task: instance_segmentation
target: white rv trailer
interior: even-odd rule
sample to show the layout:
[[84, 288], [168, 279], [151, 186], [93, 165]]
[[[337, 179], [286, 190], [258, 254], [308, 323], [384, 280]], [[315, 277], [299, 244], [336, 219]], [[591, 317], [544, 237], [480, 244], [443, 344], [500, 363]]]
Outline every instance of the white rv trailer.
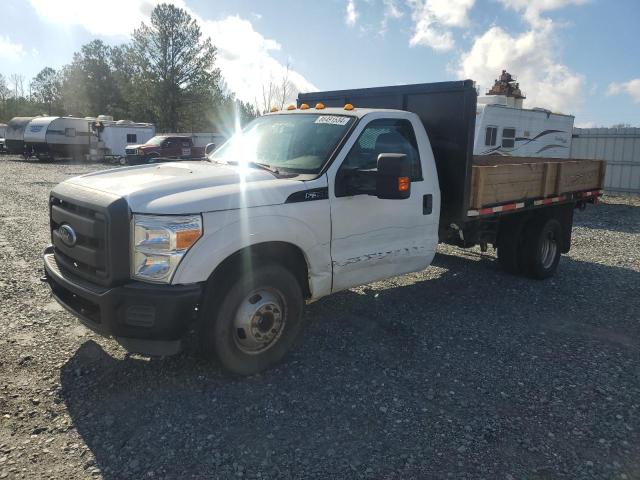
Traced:
[[25, 130], [24, 139], [26, 150], [41, 159], [67, 158], [84, 159], [89, 153], [91, 144], [95, 135], [90, 128], [90, 121], [82, 118], [68, 117], [36, 117], [30, 122]]
[[13, 117], [8, 123], [5, 135], [5, 145], [8, 153], [15, 154], [23, 154], [25, 150], [24, 145], [24, 139], [25, 129], [33, 118], [34, 117]]
[[486, 95], [477, 98], [476, 118], [473, 155], [496, 155], [522, 157], [561, 158], [569, 158], [574, 116], [555, 113], [541, 108], [526, 109], [522, 108], [525, 97], [516, 78], [504, 69]]
[[555, 113], [542, 109], [523, 109], [513, 105], [509, 98], [503, 95], [490, 95], [478, 98], [474, 144], [474, 155], [496, 155], [526, 157], [561, 158], [569, 158], [574, 118], [573, 116]]
[[98, 121], [105, 127], [99, 132], [98, 155], [103, 158], [108, 157], [122, 157], [126, 156], [125, 148], [129, 145], [143, 144], [153, 137], [154, 137], [156, 132], [155, 125], [148, 123], [136, 123], [129, 120], [120, 120], [116, 121], [102, 120]]

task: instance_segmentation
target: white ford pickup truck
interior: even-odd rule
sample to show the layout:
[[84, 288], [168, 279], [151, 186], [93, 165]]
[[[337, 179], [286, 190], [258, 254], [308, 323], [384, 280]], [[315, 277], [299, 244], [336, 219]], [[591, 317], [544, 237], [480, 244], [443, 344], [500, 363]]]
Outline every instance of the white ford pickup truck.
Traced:
[[[597, 199], [602, 178], [593, 178], [591, 184], [562, 181], [572, 169], [534, 163], [474, 165], [472, 156], [476, 93], [471, 81], [333, 92], [300, 95], [297, 106], [257, 118], [204, 161], [156, 164], [101, 171], [67, 180], [51, 190], [50, 201], [52, 245], [44, 251], [45, 278], [57, 300], [93, 331], [116, 338], [128, 350], [152, 355], [177, 353], [184, 335], [195, 327], [204, 351], [216, 355], [225, 368], [240, 374], [254, 374], [281, 360], [300, 331], [303, 304], [351, 287], [425, 268], [432, 262], [439, 240], [466, 246], [494, 244], [504, 269], [542, 279], [556, 271], [561, 252], [569, 251], [573, 210]], [[473, 169], [509, 167], [510, 183], [502, 184]], [[522, 193], [513, 185], [532, 181], [532, 165], [544, 167], [542, 192], [526, 185]], [[477, 190], [486, 189], [492, 196], [506, 188], [505, 198], [486, 197]], [[526, 177], [519, 181], [517, 166], [526, 166]]]

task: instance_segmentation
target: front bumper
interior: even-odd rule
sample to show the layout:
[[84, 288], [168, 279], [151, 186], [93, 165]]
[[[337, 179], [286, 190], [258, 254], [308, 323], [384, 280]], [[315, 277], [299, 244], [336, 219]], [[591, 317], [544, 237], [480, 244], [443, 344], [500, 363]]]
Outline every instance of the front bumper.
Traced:
[[134, 352], [153, 355], [162, 355], [176, 353], [180, 350], [181, 339], [189, 328], [196, 315], [196, 307], [200, 301], [202, 290], [202, 284], [180, 285], [158, 285], [139, 282], [132, 282], [118, 287], [106, 288], [81, 279], [57, 264], [52, 245], [45, 249], [43, 257], [46, 282], [50, 285], [54, 298], [66, 309], [80, 319], [83, 324], [100, 335], [113, 337], [127, 349]]

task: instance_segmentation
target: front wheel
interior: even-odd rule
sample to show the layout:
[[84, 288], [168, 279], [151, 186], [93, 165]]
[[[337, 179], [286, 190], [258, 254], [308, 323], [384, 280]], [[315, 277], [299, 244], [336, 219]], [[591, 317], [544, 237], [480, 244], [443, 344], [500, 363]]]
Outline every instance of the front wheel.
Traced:
[[204, 327], [203, 344], [205, 352], [214, 354], [226, 369], [239, 375], [251, 375], [262, 371], [279, 362], [285, 355], [294, 342], [300, 331], [302, 324], [303, 294], [298, 281], [290, 271], [278, 265], [269, 264], [256, 267], [237, 276], [223, 296], [218, 296], [216, 292], [208, 292], [204, 303], [201, 321]]

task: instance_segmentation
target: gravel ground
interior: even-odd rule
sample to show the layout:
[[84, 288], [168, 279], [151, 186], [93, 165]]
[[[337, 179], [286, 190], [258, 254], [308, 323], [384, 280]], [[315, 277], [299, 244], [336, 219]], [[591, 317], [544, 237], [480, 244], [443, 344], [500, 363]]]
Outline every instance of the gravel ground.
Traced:
[[426, 270], [324, 298], [306, 309], [306, 334], [281, 366], [252, 378], [235, 378], [188, 352], [172, 358], [151, 360], [126, 354], [114, 341], [92, 335], [54, 302], [40, 281], [41, 251], [48, 241], [47, 193], [54, 184], [70, 176], [106, 167], [95, 165], [38, 164], [0, 156], [0, 478], [341, 478], [557, 479], [566, 478], [638, 479], [640, 470], [640, 198], [613, 197], [576, 215], [573, 250], [562, 259], [557, 277], [543, 283], [507, 275], [498, 270], [494, 255], [442, 246], [432, 266]]

